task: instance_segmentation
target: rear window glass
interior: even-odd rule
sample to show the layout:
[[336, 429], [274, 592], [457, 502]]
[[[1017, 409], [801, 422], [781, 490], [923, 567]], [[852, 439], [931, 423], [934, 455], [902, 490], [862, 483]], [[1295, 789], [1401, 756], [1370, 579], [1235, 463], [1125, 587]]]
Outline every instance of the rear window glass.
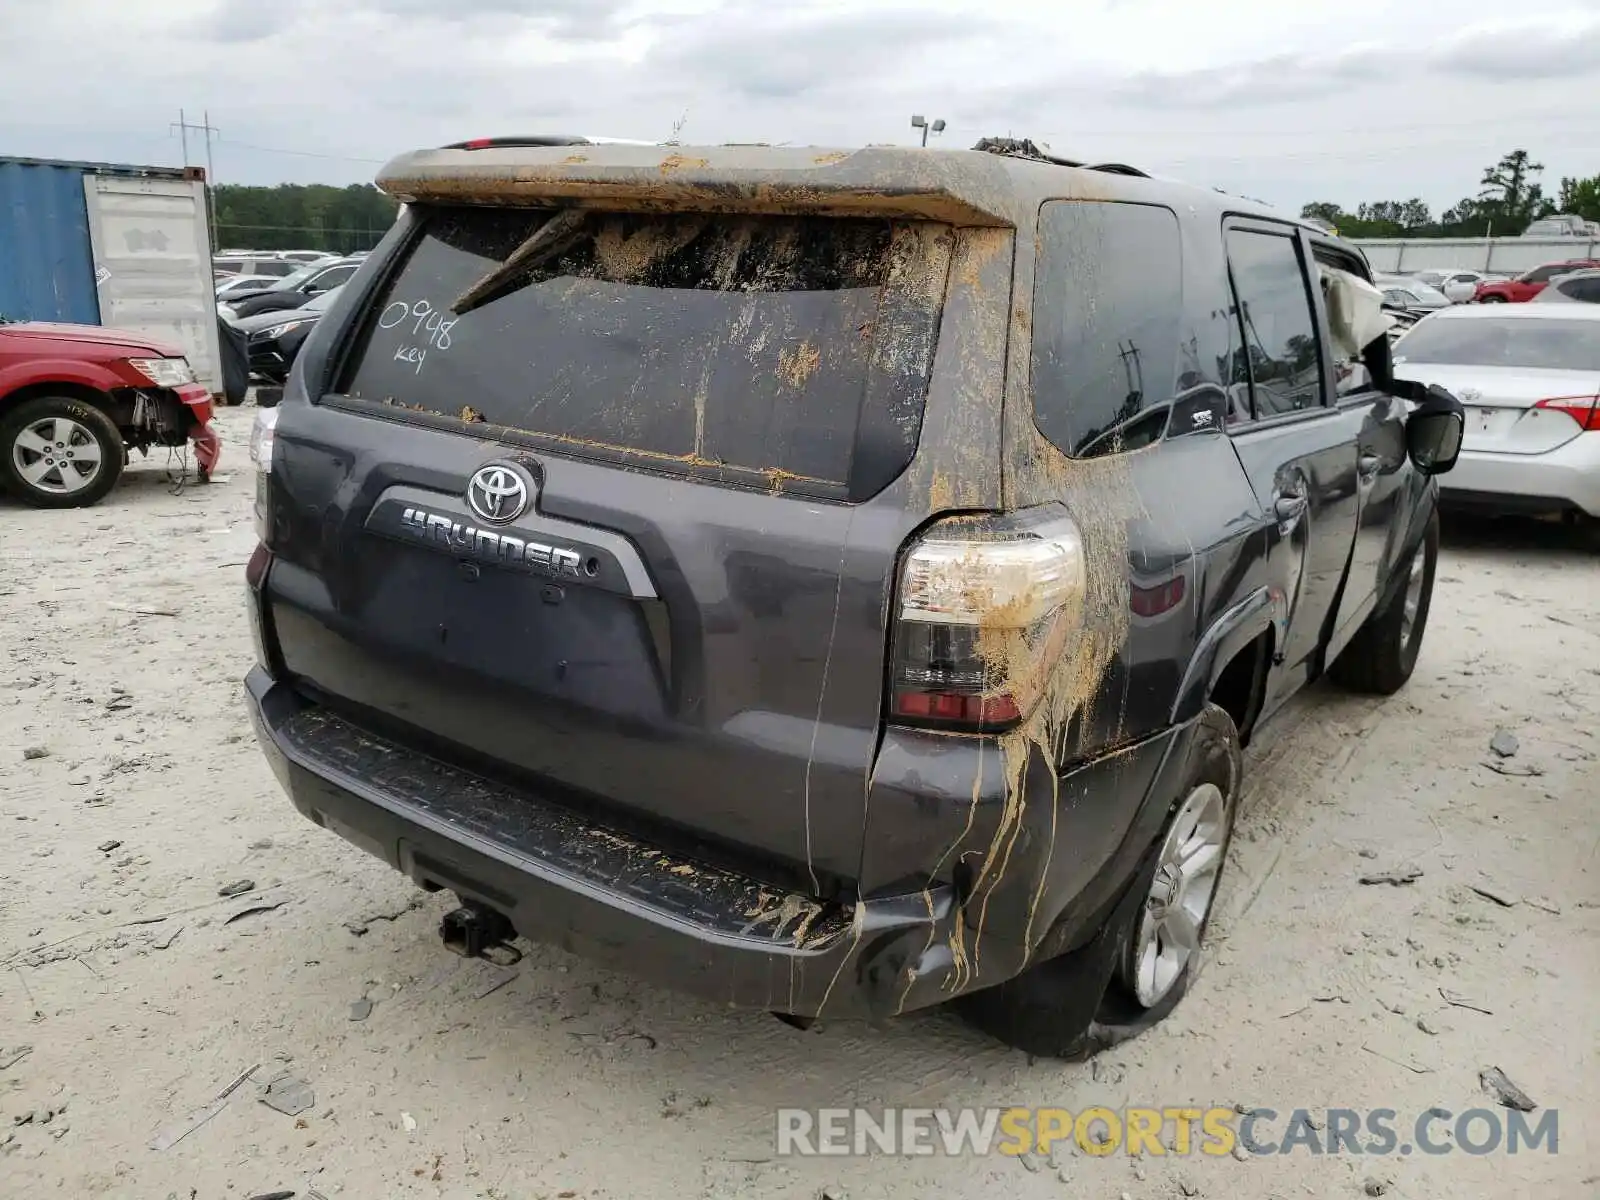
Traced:
[[950, 251], [949, 230], [919, 223], [803, 217], [626, 214], [464, 209], [435, 210], [385, 295], [375, 302], [345, 391], [352, 396], [522, 431], [572, 454], [641, 461], [656, 468], [833, 494], [872, 494], [909, 463], [919, 431]]
[[1488, 317], [1479, 319], [1432, 319], [1419, 323], [1394, 346], [1395, 364], [1455, 364], [1473, 366], [1580, 371], [1600, 371], [1600, 324], [1595, 321]]
[[[1175, 215], [1166, 208], [1126, 203], [1052, 202], [1041, 213], [1042, 256], [1035, 287], [1033, 386], [1037, 429], [1061, 450], [1079, 457], [1093, 457], [1145, 446], [1163, 437], [1178, 381], [1182, 300], [1179, 230]], [[1181, 381], [1189, 387], [1199, 379]]]

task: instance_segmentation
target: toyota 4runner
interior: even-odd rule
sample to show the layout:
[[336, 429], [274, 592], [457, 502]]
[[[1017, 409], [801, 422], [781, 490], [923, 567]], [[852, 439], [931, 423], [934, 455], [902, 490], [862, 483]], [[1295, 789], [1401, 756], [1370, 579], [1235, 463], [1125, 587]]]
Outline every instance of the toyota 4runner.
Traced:
[[1461, 442], [1459, 404], [1392, 379], [1379, 295], [1360, 252], [1323, 232], [1222, 194], [1047, 157], [1028, 142], [984, 142], [974, 151], [673, 148], [509, 138], [416, 153], [389, 163], [378, 182], [407, 207], [304, 346], [280, 406], [261, 415], [255, 437], [261, 543], [247, 571], [259, 660], [246, 684], [265, 755], [303, 814], [460, 903], [441, 931], [461, 953], [509, 953], [512, 936], [558, 945], [716, 1002], [788, 1015], [882, 1017], [954, 1000], [983, 1028], [1034, 1053], [1077, 1056], [1150, 1025], [1176, 1005], [1194, 975], [1239, 801], [1240, 744], [1297, 690], [1326, 673], [1361, 691], [1393, 693], [1412, 673], [1428, 616], [1438, 543], [1433, 474], [1448, 469]]

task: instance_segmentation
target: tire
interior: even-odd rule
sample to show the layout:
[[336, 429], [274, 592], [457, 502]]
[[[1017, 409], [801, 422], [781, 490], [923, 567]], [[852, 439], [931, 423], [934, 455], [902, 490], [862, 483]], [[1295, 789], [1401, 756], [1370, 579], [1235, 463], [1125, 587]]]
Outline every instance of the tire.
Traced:
[[1506, 297], [1492, 294], [1482, 298], [1480, 302], [1490, 304], [1508, 303]]
[[[59, 509], [91, 506], [102, 500], [118, 482], [126, 460], [122, 435], [107, 413], [92, 404], [67, 396], [41, 396], [26, 401], [0, 415], [0, 485], [13, 496], [36, 507]], [[85, 470], [86, 454], [91, 446], [99, 458], [94, 470]], [[57, 461], [56, 453], [67, 457]]]
[[[1035, 965], [1003, 984], [958, 999], [957, 1010], [972, 1024], [1002, 1042], [1036, 1057], [1081, 1061], [1145, 1032], [1170, 1014], [1184, 997], [1203, 964], [1204, 942], [1231, 841], [1242, 769], [1240, 739], [1231, 717], [1217, 705], [1208, 705], [1201, 717], [1185, 771], [1158, 834], [1141, 859], [1136, 873], [1090, 943], [1079, 950]], [[1169, 849], [1180, 821], [1187, 822], [1197, 794], [1216, 807], [1214, 827], [1205, 842], [1213, 860], [1201, 909], [1192, 921], [1193, 942], [1154, 995], [1141, 987], [1141, 966], [1149, 959], [1146, 932], [1163, 924], [1153, 904], [1158, 876], [1169, 893], [1173, 883]]]
[[1393, 593], [1375, 610], [1329, 668], [1329, 675], [1337, 684], [1353, 692], [1389, 696], [1402, 689], [1414, 671], [1426, 627], [1436, 573], [1440, 536], [1440, 523], [1437, 509], [1429, 518], [1422, 541], [1412, 550], [1393, 584]]

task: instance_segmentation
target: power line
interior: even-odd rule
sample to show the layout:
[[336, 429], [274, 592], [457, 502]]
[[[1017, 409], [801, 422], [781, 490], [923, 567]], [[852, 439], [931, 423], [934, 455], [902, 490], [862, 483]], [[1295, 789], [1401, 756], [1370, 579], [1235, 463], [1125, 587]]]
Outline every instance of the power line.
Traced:
[[259, 152], [326, 160], [379, 165], [383, 165], [387, 160], [291, 149], [270, 147], [237, 141], [219, 139], [225, 147], [240, 148]]
[[204, 133], [206, 152], [206, 195], [208, 202], [211, 232], [211, 248], [214, 253], [218, 247], [216, 227], [215, 190], [215, 175], [211, 153], [212, 135], [221, 132], [210, 125], [208, 111], [203, 113], [201, 125], [194, 125], [186, 121], [184, 111], [180, 108], [180, 120], [175, 126], [180, 132], [185, 169], [189, 168], [188, 133], [191, 128]]

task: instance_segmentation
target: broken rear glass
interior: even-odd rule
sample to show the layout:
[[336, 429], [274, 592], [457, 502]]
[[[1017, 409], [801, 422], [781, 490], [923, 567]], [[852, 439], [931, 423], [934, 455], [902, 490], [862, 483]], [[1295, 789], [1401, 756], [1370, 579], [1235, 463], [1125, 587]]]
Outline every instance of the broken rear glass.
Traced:
[[634, 460], [657, 469], [716, 475], [859, 497], [885, 486], [909, 462], [919, 430], [949, 257], [948, 229], [924, 224], [812, 217], [622, 214], [461, 208], [435, 211], [384, 295], [373, 304], [344, 392], [355, 397], [522, 431], [567, 453]]

